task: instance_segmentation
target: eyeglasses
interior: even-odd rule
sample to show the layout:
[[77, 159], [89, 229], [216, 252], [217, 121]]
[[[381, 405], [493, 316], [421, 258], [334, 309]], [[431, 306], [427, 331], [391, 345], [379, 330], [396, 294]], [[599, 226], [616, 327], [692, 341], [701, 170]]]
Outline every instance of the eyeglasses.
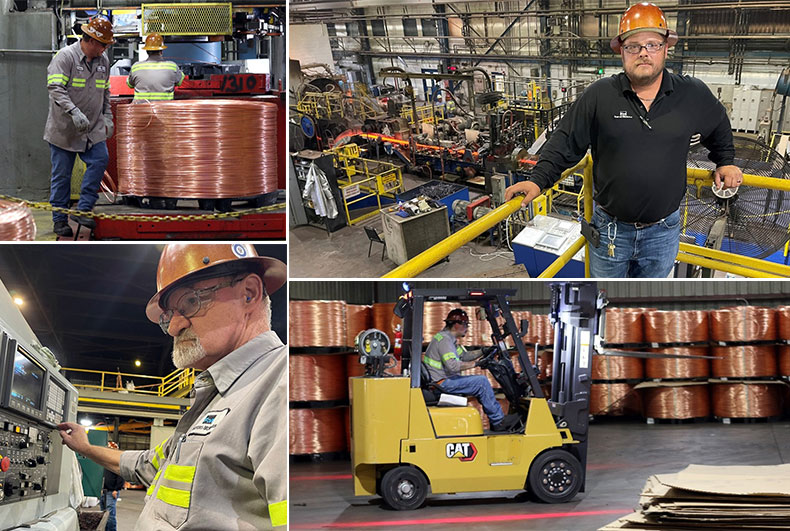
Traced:
[[173, 307], [163, 311], [159, 318], [159, 323], [160, 327], [165, 334], [169, 334], [168, 331], [170, 323], [176, 312], [187, 319], [190, 319], [199, 313], [204, 304], [210, 302], [214, 297], [217, 291], [227, 287], [231, 287], [241, 281], [245, 277], [238, 277], [233, 279], [221, 282], [213, 287], [201, 289], [197, 289], [189, 288], [189, 290], [178, 298]]
[[664, 47], [665, 42], [650, 42], [643, 45], [637, 44], [633, 44], [623, 45], [622, 48], [628, 53], [633, 55], [640, 53], [642, 48], [643, 48], [650, 54], [656, 53]]

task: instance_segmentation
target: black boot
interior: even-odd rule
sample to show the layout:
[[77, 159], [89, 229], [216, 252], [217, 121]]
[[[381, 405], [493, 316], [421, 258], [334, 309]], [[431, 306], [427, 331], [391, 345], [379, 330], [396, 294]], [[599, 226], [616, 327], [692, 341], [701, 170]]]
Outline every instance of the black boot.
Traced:
[[55, 221], [54, 224], [54, 228], [53, 230], [56, 235], [64, 237], [73, 237], [73, 232], [67, 221]]
[[81, 225], [92, 230], [96, 227], [96, 223], [94, 219], [90, 217], [78, 215], [70, 215], [69, 218]]

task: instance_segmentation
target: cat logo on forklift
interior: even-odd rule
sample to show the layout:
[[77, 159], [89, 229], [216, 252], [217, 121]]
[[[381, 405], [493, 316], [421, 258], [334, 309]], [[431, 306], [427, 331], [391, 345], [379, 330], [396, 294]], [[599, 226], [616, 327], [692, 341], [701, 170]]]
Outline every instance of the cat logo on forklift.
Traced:
[[457, 443], [448, 443], [446, 446], [446, 457], [451, 459], [458, 457], [460, 461], [473, 461], [477, 454], [477, 450], [473, 443], [469, 442], [461, 442]]

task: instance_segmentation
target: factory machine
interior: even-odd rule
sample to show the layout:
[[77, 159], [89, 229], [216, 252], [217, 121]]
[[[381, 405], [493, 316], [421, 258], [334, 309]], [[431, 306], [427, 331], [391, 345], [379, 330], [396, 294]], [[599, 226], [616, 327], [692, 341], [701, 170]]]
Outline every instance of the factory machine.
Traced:
[[0, 282], [0, 403], [0, 529], [11, 529], [28, 526], [36, 521], [46, 522], [47, 529], [78, 529], [77, 513], [70, 505], [73, 453], [62, 445], [55, 428], [58, 423], [76, 420], [78, 392], [48, 361], [46, 356], [41, 352], [35, 337], [6, 290]]

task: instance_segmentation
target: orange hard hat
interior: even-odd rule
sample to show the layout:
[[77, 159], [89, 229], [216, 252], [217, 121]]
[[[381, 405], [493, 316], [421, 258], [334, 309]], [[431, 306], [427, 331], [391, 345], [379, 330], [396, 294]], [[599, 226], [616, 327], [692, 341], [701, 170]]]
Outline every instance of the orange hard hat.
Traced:
[[112, 441], [108, 441], [107, 446], [110, 448], [115, 449], [119, 449], [119, 445], [116, 442]]
[[158, 33], [151, 33], [146, 37], [145, 42], [143, 49], [148, 51], [152, 51], [163, 50], [167, 48], [164, 44], [162, 35]]
[[623, 15], [620, 22], [618, 35], [610, 41], [610, 46], [615, 53], [620, 53], [622, 43], [628, 36], [641, 31], [652, 31], [666, 36], [667, 47], [674, 46], [678, 40], [678, 36], [675, 31], [668, 29], [667, 22], [662, 10], [655, 4], [646, 2], [642, 2], [634, 5], [628, 8]]
[[113, 44], [114, 42], [112, 24], [106, 19], [98, 16], [90, 18], [87, 24], [82, 24], [81, 27], [83, 33], [96, 40], [104, 44]]
[[163, 309], [160, 303], [169, 290], [182, 283], [218, 276], [232, 275], [235, 269], [239, 271], [244, 269], [258, 273], [262, 278], [267, 294], [272, 294], [287, 281], [287, 269], [283, 262], [275, 258], [258, 256], [254, 246], [250, 244], [233, 243], [235, 244], [168, 244], [161, 254], [157, 272], [157, 292], [149, 301], [146, 308], [146, 315], [152, 322], [158, 322]]

